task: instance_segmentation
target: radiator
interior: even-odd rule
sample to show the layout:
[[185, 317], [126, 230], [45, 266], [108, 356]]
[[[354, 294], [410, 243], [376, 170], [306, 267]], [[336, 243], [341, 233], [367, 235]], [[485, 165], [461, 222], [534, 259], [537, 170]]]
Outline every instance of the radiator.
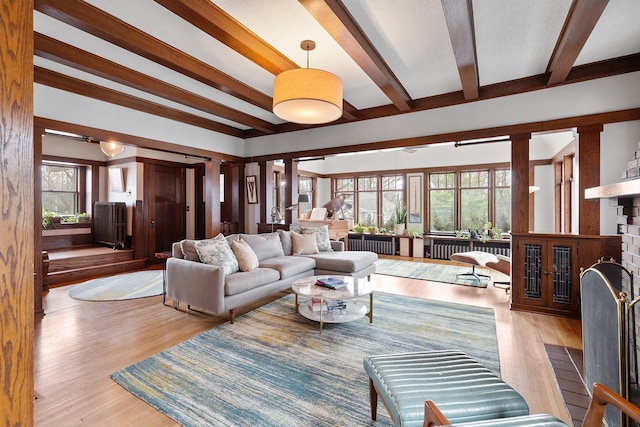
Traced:
[[391, 255], [395, 255], [395, 245], [393, 240], [371, 240], [359, 238], [355, 238], [353, 239], [349, 239], [348, 244], [348, 249], [354, 251], [370, 251], [374, 252], [378, 254]]
[[485, 245], [478, 247], [471, 247], [467, 244], [463, 244], [447, 242], [434, 241], [432, 247], [432, 252], [431, 257], [434, 259], [449, 259], [453, 253], [473, 251], [481, 251], [499, 255], [510, 256], [510, 247]]
[[110, 246], [114, 248], [124, 248], [126, 236], [126, 204], [123, 202], [96, 202], [94, 206], [94, 216], [93, 220], [94, 230], [94, 242], [97, 244]]

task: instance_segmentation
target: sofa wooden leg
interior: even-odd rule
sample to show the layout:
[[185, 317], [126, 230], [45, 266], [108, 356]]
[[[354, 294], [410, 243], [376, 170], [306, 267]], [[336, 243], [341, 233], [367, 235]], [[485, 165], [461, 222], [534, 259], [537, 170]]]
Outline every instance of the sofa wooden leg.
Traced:
[[230, 324], [233, 324], [235, 319], [235, 309], [231, 309], [230, 311], [229, 309], [230, 320]]
[[371, 378], [369, 378], [369, 388], [370, 400], [371, 414], [371, 418], [374, 422], [375, 421], [377, 417], [377, 402], [378, 400], [377, 391]]

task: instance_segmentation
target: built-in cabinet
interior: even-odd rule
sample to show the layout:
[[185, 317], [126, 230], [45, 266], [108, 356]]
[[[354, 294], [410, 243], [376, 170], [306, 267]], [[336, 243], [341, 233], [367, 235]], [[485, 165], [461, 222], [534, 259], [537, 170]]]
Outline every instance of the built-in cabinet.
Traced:
[[620, 259], [621, 253], [621, 242], [619, 236], [542, 235], [529, 234], [512, 236], [512, 309], [533, 311], [578, 318], [580, 314], [580, 295], [579, 280], [581, 270], [590, 267], [602, 257]]

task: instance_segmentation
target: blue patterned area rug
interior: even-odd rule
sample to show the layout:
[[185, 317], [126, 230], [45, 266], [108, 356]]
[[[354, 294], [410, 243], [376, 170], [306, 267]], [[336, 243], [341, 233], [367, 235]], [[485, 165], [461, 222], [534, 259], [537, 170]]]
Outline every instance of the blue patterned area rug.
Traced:
[[161, 295], [163, 290], [163, 274], [162, 270], [145, 270], [94, 279], [83, 282], [72, 287], [68, 292], [69, 296], [75, 299], [93, 301], [108, 301], [133, 299]]
[[[237, 318], [234, 324], [224, 324], [112, 374], [112, 378], [124, 388], [184, 426], [371, 426], [367, 376], [363, 367], [363, 357], [367, 355], [426, 350], [461, 349], [499, 375], [499, 362], [494, 313], [492, 309], [400, 296], [378, 292], [374, 294], [373, 324], [366, 317], [350, 323], [325, 324], [321, 335], [318, 323], [307, 320], [294, 312], [294, 296], [289, 295]], [[376, 426], [391, 426], [391, 420], [380, 403]]]
[[[456, 277], [460, 273], [467, 273], [472, 271], [472, 266], [464, 267], [447, 264], [386, 259], [379, 259], [376, 263], [376, 274], [424, 280], [467, 286], [487, 288], [489, 280], [483, 277], [480, 281], [472, 277]], [[488, 275], [490, 272], [488, 268], [475, 266], [475, 272]]]

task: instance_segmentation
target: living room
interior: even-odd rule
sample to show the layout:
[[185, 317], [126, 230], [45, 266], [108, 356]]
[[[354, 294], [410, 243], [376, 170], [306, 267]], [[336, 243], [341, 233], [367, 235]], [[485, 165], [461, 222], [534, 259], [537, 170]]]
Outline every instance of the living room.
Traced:
[[[231, 59], [230, 49], [207, 52], [198, 41], [212, 38], [157, 2], [141, 2], [129, 10], [124, 5], [41, 0], [29, 5], [12, 5], [21, 11], [6, 18], [17, 21], [20, 32], [10, 36], [29, 49], [19, 57], [18, 73], [6, 70], [21, 86], [18, 105], [25, 108], [21, 119], [4, 117], [18, 129], [2, 156], [17, 160], [2, 165], [5, 188], [18, 189], [2, 221], [8, 233], [0, 254], [16, 254], [3, 272], [9, 278], [2, 289], [3, 313], [22, 313], [13, 321], [3, 321], [3, 347], [15, 343], [9, 353], [9, 382], [22, 384], [17, 391], [3, 395], [2, 406], [13, 408], [8, 418], [28, 423], [34, 417], [32, 355], [47, 338], [28, 336], [33, 327], [33, 301], [39, 298], [32, 283], [35, 248], [28, 242], [36, 240], [39, 210], [25, 214], [23, 207], [33, 205], [33, 157], [38, 158], [46, 128], [90, 137], [96, 147], [99, 140], [116, 139], [131, 147], [213, 159], [204, 163], [209, 200], [215, 200], [220, 161], [241, 164], [233, 194], [240, 194], [235, 219], [251, 234], [256, 223], [268, 220], [270, 212], [263, 204], [244, 204], [244, 177], [264, 174], [262, 165], [283, 158], [286, 168], [295, 163], [320, 177], [317, 206], [331, 199], [331, 176], [400, 170], [424, 173], [444, 157], [450, 161], [439, 166], [511, 163], [514, 231], [526, 235], [531, 231], [556, 234], [549, 211], [554, 205], [553, 177], [549, 165], [536, 165], [533, 177], [529, 173], [530, 160], [553, 158], [557, 150], [538, 156], [536, 140], [553, 131], [569, 132], [578, 139], [573, 210], [578, 211], [566, 232], [591, 235], [617, 235], [619, 218], [616, 206], [583, 198], [583, 190], [620, 181], [634, 155], [640, 136], [637, 29], [633, 23], [639, 7], [631, 0], [590, 12], [593, 43], [587, 43], [590, 31], [582, 41], [563, 50], [560, 34], [576, 34], [569, 11], [581, 5], [556, 5], [542, 11], [517, 1], [510, 14], [474, 3], [479, 61], [475, 80], [466, 78], [456, 60], [463, 57], [450, 45], [453, 33], [447, 30], [447, 2], [434, 2], [438, 14], [430, 15], [424, 4], [394, 12], [380, 7], [368, 13], [362, 4], [344, 2], [366, 30], [351, 27], [351, 32], [364, 31], [375, 34], [373, 22], [406, 23], [422, 17], [419, 29], [423, 41], [438, 35], [447, 43], [443, 50], [425, 53], [420, 63], [407, 66], [424, 82], [425, 68], [436, 74], [433, 58], [447, 58], [448, 86], [411, 88], [411, 102], [383, 89], [384, 85], [362, 72], [372, 67], [351, 60], [350, 71], [335, 70], [347, 82], [366, 82], [367, 88], [357, 95], [355, 85], [345, 85], [345, 116], [334, 125], [306, 126], [284, 122], [255, 104], [270, 104], [274, 73], [257, 65], [259, 59]], [[494, 307], [499, 321], [499, 341], [513, 348], [512, 356], [501, 356], [502, 377], [524, 394], [534, 411], [560, 414], [562, 405], [549, 371], [538, 379], [537, 371], [544, 356], [541, 342], [579, 348], [579, 322], [549, 316], [508, 310], [509, 296], [493, 289], [481, 298], [476, 290], [415, 289], [415, 282], [390, 282], [375, 276], [372, 280], [383, 292], [393, 286], [411, 296], [448, 299], [457, 302], [490, 300], [477, 303]], [[104, 347], [94, 352], [60, 353], [55, 357], [85, 359], [110, 350], [122, 353], [142, 336], [153, 336], [131, 358], [152, 354], [212, 327], [222, 320], [177, 312], [156, 303], [126, 304], [117, 308], [81, 308], [69, 301], [60, 303], [56, 292], [39, 302], [44, 311], [58, 303], [44, 318], [63, 311], [82, 313], [80, 318], [67, 317], [58, 330], [73, 332], [72, 325], [97, 310], [105, 318], [110, 339], [117, 340], [120, 321], [136, 325], [146, 309], [158, 314], [126, 338], [123, 347]], [[146, 53], [114, 35], [118, 18], [131, 23], [121, 29], [124, 38], [137, 30], [134, 45], [151, 47], [140, 33], [157, 34], [154, 44], [170, 33], [163, 49], [170, 50], [173, 43], [208, 65], [240, 69], [238, 81], [255, 81], [253, 93], [221, 79], [214, 87], [228, 90], [227, 94], [183, 75], [144, 60]], [[309, 54], [313, 65], [323, 68], [342, 62], [346, 56], [320, 24], [304, 7], [287, 5], [287, 23], [315, 29], [311, 35], [286, 34], [284, 43], [262, 36], [304, 66], [304, 55], [297, 44], [305, 37], [314, 37], [319, 46]], [[146, 413], [161, 424], [173, 425], [161, 415], [148, 411], [114, 383], [96, 392], [95, 399], [86, 399], [96, 411], [86, 418], [97, 422], [114, 407], [104, 401], [112, 398], [130, 408], [117, 416], [139, 425]], [[124, 64], [184, 89], [183, 107], [167, 87], [151, 89], [148, 81], [131, 90], [132, 74], [97, 77], [85, 60], [106, 67], [115, 64]], [[248, 25], [257, 25], [254, 35], [268, 33], [254, 22], [284, 19], [277, 9], [257, 2], [235, 5], [218, 2]], [[447, 143], [510, 135], [510, 151], [506, 144], [446, 148], [449, 154], [437, 154]], [[240, 114], [219, 108], [201, 113], [194, 92], [244, 111]], [[222, 215], [213, 208], [206, 213], [205, 233], [211, 237], [221, 231]], [[386, 60], [398, 66], [390, 50], [404, 56], [416, 43], [393, 44], [380, 48]], [[532, 40], [519, 36], [519, 29], [531, 15], [541, 24]], [[572, 58], [563, 63], [564, 77], [545, 71], [547, 62], [562, 55]], [[42, 359], [55, 356], [37, 351], [37, 369], [55, 369], [66, 376], [64, 363], [42, 363]], [[538, 67], [515, 71], [511, 67], [523, 56], [536, 56]], [[488, 30], [509, 22], [510, 36], [498, 35]], [[339, 157], [341, 153], [392, 149], [404, 150]], [[293, 205], [298, 191], [291, 186], [285, 195], [285, 206]], [[293, 160], [326, 155], [325, 160], [305, 165]], [[166, 322], [185, 325], [166, 338]], [[118, 370], [124, 361], [104, 360], [106, 369]], [[80, 25], [80, 11], [100, 19]], [[75, 154], [56, 150], [45, 155], [78, 158]], [[503, 42], [510, 48], [495, 56], [493, 47]], [[78, 401], [61, 399], [62, 413]], [[532, 184], [541, 188], [531, 197], [527, 188]], [[402, 80], [409, 81], [400, 68], [393, 69]], [[484, 68], [488, 57], [493, 58], [493, 68]], [[66, 381], [50, 372], [50, 381]], [[528, 370], [516, 373], [525, 359]], [[89, 396], [87, 385], [75, 389]], [[34, 40], [36, 56], [32, 54], [29, 41]], [[585, 147], [600, 148], [596, 156]], [[526, 342], [518, 342], [514, 337], [527, 336]], [[52, 398], [44, 393], [40, 404]], [[536, 396], [555, 396], [548, 401]], [[584, 56], [576, 61], [582, 48]]]

